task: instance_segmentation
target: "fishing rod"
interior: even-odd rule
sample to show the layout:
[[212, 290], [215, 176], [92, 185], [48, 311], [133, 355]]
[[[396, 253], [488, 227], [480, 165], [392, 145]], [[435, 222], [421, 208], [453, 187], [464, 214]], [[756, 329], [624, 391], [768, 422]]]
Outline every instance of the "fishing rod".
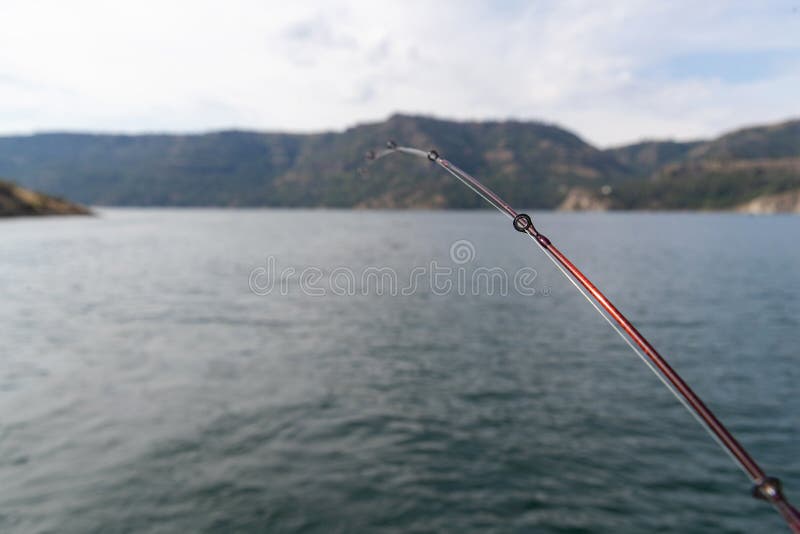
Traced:
[[783, 492], [780, 480], [767, 475], [760, 466], [692, 389], [651, 344], [599, 289], [546, 236], [536, 229], [530, 216], [516, 211], [488, 187], [443, 157], [435, 150], [426, 151], [411, 147], [399, 146], [395, 141], [388, 141], [384, 150], [367, 152], [368, 160], [376, 160], [395, 153], [401, 153], [426, 159], [448, 172], [502, 213], [511, 219], [514, 229], [530, 236], [562, 273], [698, 421], [746, 474], [753, 483], [752, 493], [754, 497], [771, 503], [782, 516], [793, 533], [800, 534], [800, 512], [791, 505]]

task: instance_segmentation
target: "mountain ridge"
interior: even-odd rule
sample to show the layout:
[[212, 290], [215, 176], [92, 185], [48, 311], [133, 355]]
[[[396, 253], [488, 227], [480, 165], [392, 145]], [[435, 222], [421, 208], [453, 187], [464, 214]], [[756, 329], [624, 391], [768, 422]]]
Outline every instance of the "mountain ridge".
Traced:
[[[581, 201], [573, 206], [590, 206], [593, 194], [609, 209], [730, 209], [761, 194], [776, 194], [800, 186], [793, 166], [774, 167], [762, 160], [800, 158], [800, 120], [743, 128], [709, 140], [684, 141], [654, 140], [601, 150], [559, 125], [533, 121], [455, 121], [419, 115], [394, 114], [384, 121], [358, 124], [344, 130], [310, 134], [229, 130], [196, 134], [90, 134], [57, 132], [0, 137], [0, 175], [11, 176], [22, 185], [92, 204], [133, 206], [264, 206], [268, 207], [479, 208], [482, 200], [424, 162], [402, 157], [386, 158], [367, 166], [362, 155], [389, 139], [424, 148], [433, 147], [519, 205], [541, 209], [557, 209], [579, 187]], [[730, 162], [750, 161], [747, 173]], [[724, 173], [709, 162], [729, 162]], [[707, 178], [717, 186], [704, 187]], [[731, 187], [736, 194], [723, 195]]]

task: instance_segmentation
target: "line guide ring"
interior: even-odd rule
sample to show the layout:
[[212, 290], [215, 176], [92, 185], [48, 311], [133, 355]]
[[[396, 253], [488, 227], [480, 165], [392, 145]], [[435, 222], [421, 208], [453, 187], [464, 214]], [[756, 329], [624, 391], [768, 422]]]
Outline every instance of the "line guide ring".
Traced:
[[518, 231], [524, 233], [533, 227], [532, 220], [530, 216], [524, 213], [520, 213], [514, 218], [513, 223], [514, 228]]

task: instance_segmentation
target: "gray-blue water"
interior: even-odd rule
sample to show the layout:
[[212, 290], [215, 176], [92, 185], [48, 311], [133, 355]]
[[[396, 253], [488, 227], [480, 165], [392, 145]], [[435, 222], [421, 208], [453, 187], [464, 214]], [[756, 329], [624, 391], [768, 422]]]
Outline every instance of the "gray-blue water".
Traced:
[[[8, 533], [59, 532], [637, 532], [784, 532], [781, 520], [770, 507], [749, 497], [749, 481], [534, 246], [497, 213], [178, 210], [101, 210], [99, 217], [7, 220], [0, 222], [0, 531]], [[537, 214], [536, 223], [626, 312], [772, 474], [782, 477], [789, 495], [800, 501], [800, 239], [800, 217], [672, 214], [547, 214]], [[510, 278], [507, 291], [480, 278], [476, 292], [469, 282], [479, 268], [500, 268]], [[370, 266], [395, 277], [401, 287], [379, 289]], [[521, 271], [534, 295], [520, 295], [511, 278]], [[408, 283], [415, 269], [426, 273], [412, 291]], [[435, 286], [427, 277], [434, 268], [441, 273]]]

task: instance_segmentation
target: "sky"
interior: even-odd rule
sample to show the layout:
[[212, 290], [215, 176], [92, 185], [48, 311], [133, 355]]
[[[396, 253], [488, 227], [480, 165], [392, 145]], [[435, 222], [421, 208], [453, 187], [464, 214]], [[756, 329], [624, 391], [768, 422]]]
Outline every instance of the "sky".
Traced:
[[0, 0], [0, 134], [22, 134], [42, 131], [143, 132], [199, 132], [230, 128], [301, 132], [340, 130], [359, 123], [380, 121], [397, 112], [464, 120], [536, 120], [559, 124], [598, 146], [618, 145], [647, 138], [689, 139], [712, 136], [742, 126], [800, 118], [800, 0], [743, 2], [714, 0], [698, 1], [444, 1], [364, 2], [352, 0], [275, 2], [242, 0], [210, 1]]

